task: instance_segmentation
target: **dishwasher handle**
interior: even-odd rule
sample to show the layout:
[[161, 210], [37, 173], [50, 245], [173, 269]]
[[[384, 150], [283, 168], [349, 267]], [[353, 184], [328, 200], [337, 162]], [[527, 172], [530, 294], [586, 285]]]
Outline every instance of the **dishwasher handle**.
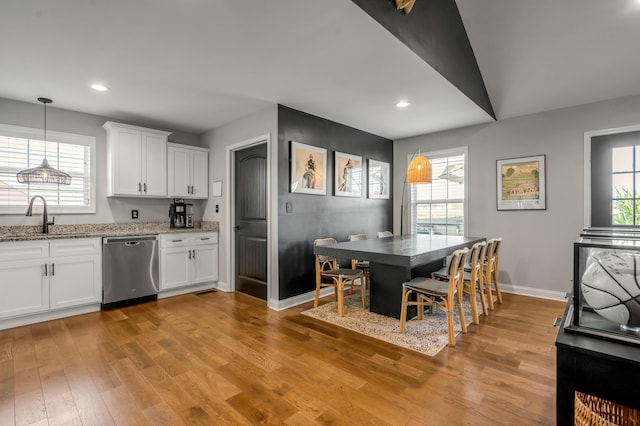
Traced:
[[124, 245], [129, 247], [134, 246], [140, 245], [141, 242], [139, 241], [128, 241], [124, 242]]

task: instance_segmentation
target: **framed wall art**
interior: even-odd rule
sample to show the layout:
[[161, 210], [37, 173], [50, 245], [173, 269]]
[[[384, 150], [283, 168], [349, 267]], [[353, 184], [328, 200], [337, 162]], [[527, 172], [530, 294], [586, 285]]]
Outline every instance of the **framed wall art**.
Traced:
[[497, 160], [497, 210], [542, 210], [546, 209], [545, 170], [545, 154], [536, 156]]
[[291, 141], [291, 179], [290, 192], [295, 193], [322, 195], [326, 195], [326, 185], [327, 153], [326, 149]]
[[362, 193], [362, 157], [338, 152], [335, 152], [335, 196], [357, 197], [361, 197]]
[[369, 159], [368, 162], [368, 197], [372, 199], [389, 199], [390, 195], [390, 164], [385, 162]]

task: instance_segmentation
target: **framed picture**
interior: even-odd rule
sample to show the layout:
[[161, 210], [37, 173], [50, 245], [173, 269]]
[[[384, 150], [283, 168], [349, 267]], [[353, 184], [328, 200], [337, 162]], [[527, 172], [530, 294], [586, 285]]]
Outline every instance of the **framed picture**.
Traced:
[[390, 164], [385, 162], [369, 159], [368, 162], [368, 197], [372, 199], [389, 199], [390, 195]]
[[545, 176], [545, 155], [534, 156], [501, 160], [497, 160], [497, 210], [525, 210], [546, 209]]
[[322, 195], [326, 195], [326, 181], [327, 159], [327, 153], [326, 149], [291, 141], [291, 179], [290, 192], [295, 193]]
[[361, 197], [362, 193], [362, 157], [338, 152], [335, 152], [335, 196]]

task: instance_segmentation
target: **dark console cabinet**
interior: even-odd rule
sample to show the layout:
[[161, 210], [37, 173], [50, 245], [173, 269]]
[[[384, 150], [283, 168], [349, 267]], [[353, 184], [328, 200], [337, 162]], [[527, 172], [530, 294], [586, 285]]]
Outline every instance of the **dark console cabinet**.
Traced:
[[[565, 331], [564, 327], [560, 325], [556, 340], [557, 366], [557, 388], [556, 403], [557, 425], [572, 425], [574, 421], [574, 403], [575, 391], [579, 391], [635, 409], [640, 409], [639, 385], [640, 381], [640, 346], [624, 343], [618, 343], [613, 341]], [[569, 302], [562, 324], [566, 324], [567, 316], [571, 302]]]

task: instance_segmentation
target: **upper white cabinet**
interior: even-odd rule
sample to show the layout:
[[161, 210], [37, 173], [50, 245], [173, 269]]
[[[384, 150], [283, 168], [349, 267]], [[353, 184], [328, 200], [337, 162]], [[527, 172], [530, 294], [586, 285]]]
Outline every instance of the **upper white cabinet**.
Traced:
[[170, 197], [195, 198], [208, 198], [208, 171], [209, 165], [208, 158], [209, 152], [207, 149], [170, 143], [168, 143], [168, 192]]
[[167, 139], [170, 133], [162, 131], [106, 121], [103, 127], [107, 132], [107, 154], [108, 196], [156, 197], [167, 197]]

